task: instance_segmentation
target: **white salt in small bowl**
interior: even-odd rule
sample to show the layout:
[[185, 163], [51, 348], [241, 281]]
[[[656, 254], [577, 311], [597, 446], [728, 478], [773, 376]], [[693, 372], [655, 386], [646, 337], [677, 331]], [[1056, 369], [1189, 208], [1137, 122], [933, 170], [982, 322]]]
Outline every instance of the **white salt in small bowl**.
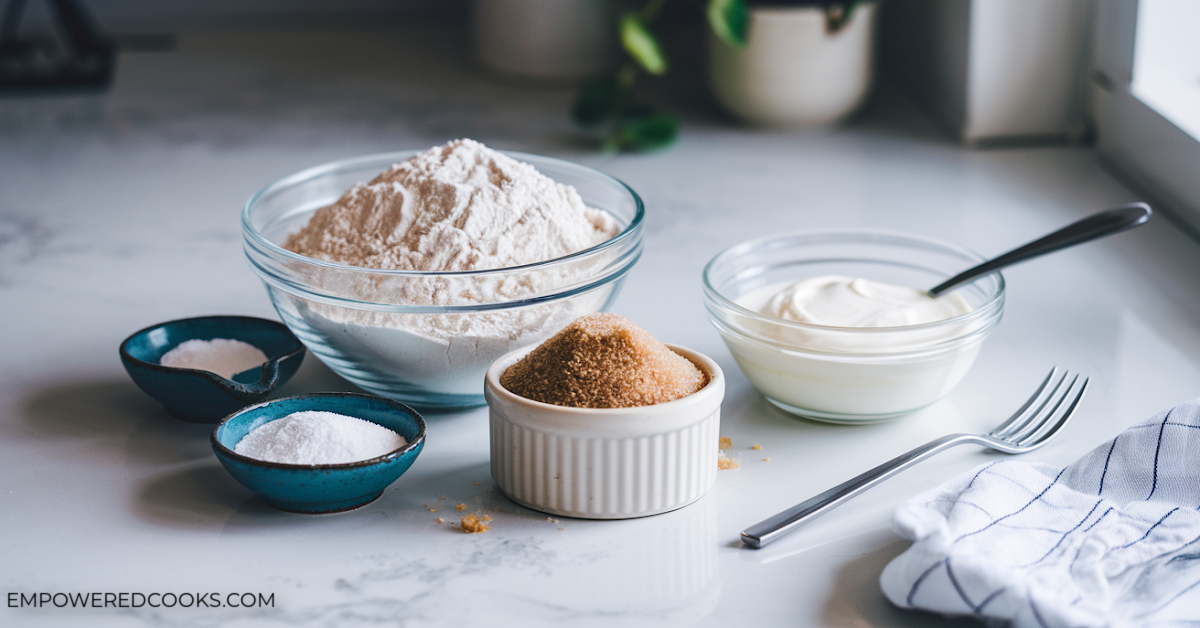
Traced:
[[[305, 355], [305, 346], [284, 325], [276, 321], [244, 316], [203, 316], [160, 323], [135, 332], [122, 342], [119, 349], [122, 364], [136, 385], [150, 396], [161, 403], [168, 414], [185, 421], [200, 423], [215, 423], [234, 411], [262, 400], [296, 373]], [[190, 340], [209, 340], [228, 339], [242, 341], [262, 351], [268, 358], [261, 366], [229, 377], [196, 368], [179, 368], [160, 364], [164, 355]]]
[[486, 375], [485, 395], [489, 408], [492, 477], [507, 496], [523, 506], [556, 515], [590, 519], [624, 519], [659, 514], [681, 508], [701, 498], [716, 480], [721, 408], [726, 382], [719, 366], [707, 356], [670, 343], [668, 347], [704, 371], [709, 381], [702, 389], [686, 397], [660, 404], [627, 408], [575, 408], [544, 403], [524, 398], [504, 388], [499, 381], [504, 371], [534, 349], [530, 346], [507, 354], [492, 364]]
[[[426, 425], [419, 413], [403, 404], [374, 396], [354, 393], [310, 393], [275, 399], [245, 408], [226, 417], [214, 430], [211, 437], [212, 448], [223, 467], [242, 485], [258, 494], [270, 505], [285, 511], [309, 514], [331, 513], [355, 509], [374, 501], [412, 465], [424, 446]], [[304, 411], [327, 411], [368, 421], [396, 432], [407, 441], [404, 446], [376, 457], [354, 462], [331, 464], [293, 464], [264, 461], [235, 452], [237, 443], [258, 426]]]

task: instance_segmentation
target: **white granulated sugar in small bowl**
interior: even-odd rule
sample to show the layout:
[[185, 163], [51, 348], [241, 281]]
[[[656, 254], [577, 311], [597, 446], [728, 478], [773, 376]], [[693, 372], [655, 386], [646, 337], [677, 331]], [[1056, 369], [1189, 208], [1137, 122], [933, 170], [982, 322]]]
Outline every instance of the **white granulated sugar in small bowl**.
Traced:
[[185, 368], [209, 371], [227, 379], [238, 373], [260, 366], [268, 360], [267, 356], [258, 348], [245, 342], [234, 339], [217, 338], [210, 340], [196, 339], [185, 341], [164, 354], [160, 359], [160, 365], [176, 368]]
[[351, 463], [374, 458], [394, 451], [406, 445], [406, 439], [394, 431], [369, 421], [327, 411], [301, 411], [266, 423], [252, 430], [234, 446], [235, 453], [262, 461], [302, 465]]

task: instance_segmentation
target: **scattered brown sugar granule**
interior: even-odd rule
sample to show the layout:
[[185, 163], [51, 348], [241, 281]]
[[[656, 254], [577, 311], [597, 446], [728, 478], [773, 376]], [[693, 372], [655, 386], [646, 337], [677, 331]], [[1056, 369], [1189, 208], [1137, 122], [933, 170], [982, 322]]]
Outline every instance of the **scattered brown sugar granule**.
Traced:
[[717, 465], [719, 470], [728, 470], [740, 468], [740, 463], [735, 459], [728, 456], [724, 452], [719, 450], [718, 453]]
[[765, 457], [767, 458], [763, 458], [763, 462], [770, 462], [772, 458], [770, 457]]
[[728, 449], [732, 448], [732, 441], [730, 437], [722, 436], [719, 439], [719, 449]]
[[763, 449], [761, 445], [757, 443], [750, 448], [753, 450], [761, 450]]
[[435, 523], [440, 525], [444, 523], [444, 519], [440, 517], [439, 516], [436, 520], [435, 518]]
[[540, 402], [569, 407], [616, 408], [644, 406], [667, 402], [692, 394], [705, 386], [708, 378], [694, 363], [672, 351], [648, 332], [625, 317], [608, 312], [582, 316], [507, 369], [500, 377], [500, 384], [517, 395]]
[[489, 530], [487, 523], [491, 521], [491, 517], [485, 514], [481, 517], [474, 514], [468, 514], [463, 517], [460, 522], [461, 528], [467, 533], [482, 533]]
[[455, 506], [455, 508], [460, 512], [461, 512], [465, 511], [467, 507], [466, 507], [465, 503], [461, 503]]

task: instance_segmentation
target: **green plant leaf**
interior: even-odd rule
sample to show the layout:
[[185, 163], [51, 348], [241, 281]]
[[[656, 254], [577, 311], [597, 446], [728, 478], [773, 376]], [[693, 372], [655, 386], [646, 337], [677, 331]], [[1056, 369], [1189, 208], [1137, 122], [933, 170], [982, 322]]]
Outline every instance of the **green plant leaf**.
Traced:
[[594, 78], [586, 82], [581, 86], [571, 110], [572, 118], [579, 124], [585, 126], [595, 126], [615, 116], [617, 112], [620, 91], [616, 75], [602, 75]]
[[661, 75], [665, 73], [668, 67], [666, 58], [656, 38], [639, 16], [632, 12], [627, 12], [621, 16], [620, 25], [620, 35], [623, 47], [638, 63], [647, 72], [654, 75]]
[[718, 38], [729, 45], [739, 49], [745, 47], [748, 27], [748, 10], [744, 0], [708, 0], [706, 13], [711, 29]]
[[665, 147], [674, 142], [678, 133], [678, 120], [674, 115], [666, 114], [660, 114], [650, 117], [631, 122], [628, 127], [632, 145], [641, 150], [651, 150]]
[[611, 150], [622, 150], [645, 151], [654, 150], [666, 147], [675, 141], [678, 133], [678, 121], [675, 116], [668, 114], [652, 114], [643, 117], [627, 119], [621, 123], [606, 143], [605, 147]]

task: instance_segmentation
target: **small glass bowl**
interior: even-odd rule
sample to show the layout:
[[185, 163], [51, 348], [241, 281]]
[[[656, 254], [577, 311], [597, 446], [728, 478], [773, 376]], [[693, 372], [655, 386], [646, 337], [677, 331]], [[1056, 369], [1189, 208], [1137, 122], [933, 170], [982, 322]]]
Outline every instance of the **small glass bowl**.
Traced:
[[794, 322], [763, 314], [738, 302], [753, 301], [792, 282], [824, 275], [839, 275], [923, 289], [937, 284], [984, 259], [976, 253], [928, 238], [880, 231], [814, 231], [767, 237], [739, 244], [715, 256], [703, 270], [705, 304], [710, 318], [748, 379], [771, 403], [791, 413], [823, 421], [842, 423], [869, 423], [889, 420], [929, 405], [949, 393], [970, 369], [985, 339], [1001, 320], [1006, 285], [998, 272], [956, 290], [971, 308], [967, 313], [934, 323], [892, 327], [833, 327]]
[[[242, 213], [244, 250], [254, 270], [262, 280], [281, 319], [320, 360], [351, 382], [378, 395], [422, 408], [447, 409], [484, 405], [483, 378], [491, 362], [514, 349], [539, 343], [579, 316], [607, 309], [617, 294], [624, 277], [641, 255], [643, 203], [635, 192], [617, 179], [581, 165], [543, 156], [506, 152], [509, 157], [534, 165], [543, 175], [576, 188], [587, 206], [607, 211], [623, 229], [616, 236], [594, 247], [554, 260], [505, 269], [457, 272], [386, 271], [324, 261], [296, 254], [281, 247], [288, 235], [302, 228], [317, 209], [332, 204], [355, 183], [368, 181], [386, 169], [417, 154], [415, 150], [354, 158], [307, 169], [271, 184], [250, 198]], [[481, 286], [518, 286], [526, 286], [515, 299], [495, 295], [465, 304], [457, 295], [482, 294]], [[415, 305], [400, 296], [413, 289], [431, 294], [446, 305]]]

